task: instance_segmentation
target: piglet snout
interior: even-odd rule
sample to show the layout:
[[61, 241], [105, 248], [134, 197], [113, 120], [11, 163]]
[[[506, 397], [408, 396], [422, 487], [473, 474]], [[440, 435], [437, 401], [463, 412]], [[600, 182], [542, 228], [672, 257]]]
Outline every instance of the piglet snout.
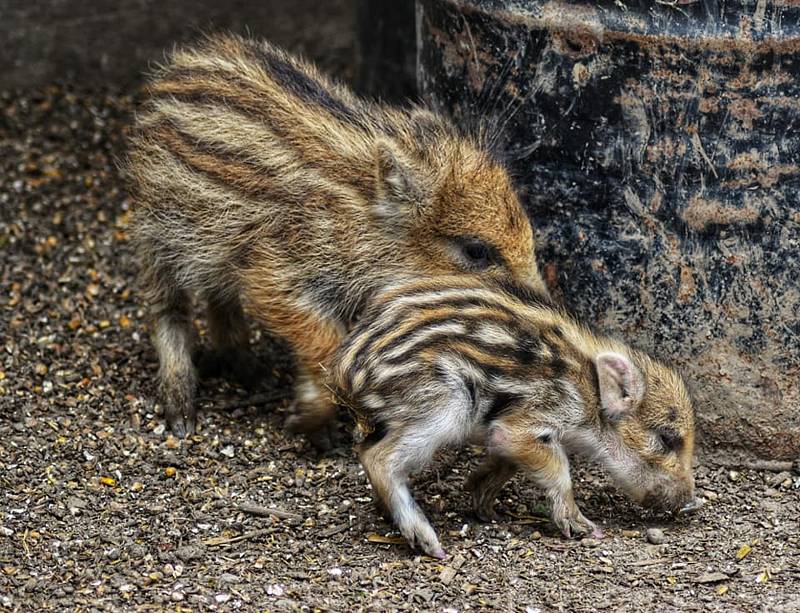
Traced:
[[695, 496], [693, 488], [689, 490], [682, 488], [658, 487], [647, 492], [641, 500], [642, 506], [665, 512], [676, 512], [680, 513], [689, 512], [698, 508], [700, 504]]
[[678, 510], [678, 514], [687, 514], [692, 513], [700, 509], [705, 503], [705, 499], [698, 497], [693, 497], [691, 500]]

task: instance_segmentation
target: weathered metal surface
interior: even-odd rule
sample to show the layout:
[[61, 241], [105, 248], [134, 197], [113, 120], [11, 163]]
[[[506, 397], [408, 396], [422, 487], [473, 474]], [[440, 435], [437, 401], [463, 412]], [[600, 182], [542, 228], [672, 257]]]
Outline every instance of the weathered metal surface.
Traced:
[[693, 384], [699, 407], [699, 425], [706, 449], [743, 449], [764, 457], [793, 458], [800, 454], [800, 81], [800, 1], [723, 1], [710, 0], [562, 2], [497, 0], [417, 0], [418, 81], [425, 99], [465, 120], [487, 114], [508, 148], [541, 243], [540, 258], [550, 283], [580, 314], [678, 365]]

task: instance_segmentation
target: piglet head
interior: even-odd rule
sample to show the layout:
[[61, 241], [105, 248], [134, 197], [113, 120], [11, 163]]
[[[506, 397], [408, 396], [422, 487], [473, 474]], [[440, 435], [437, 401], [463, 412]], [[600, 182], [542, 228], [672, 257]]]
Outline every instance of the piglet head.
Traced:
[[597, 454], [616, 481], [635, 501], [645, 506], [670, 511], [676, 511], [696, 506], [692, 468], [694, 441], [694, 411], [691, 399], [681, 376], [672, 368], [641, 353], [601, 352], [595, 358], [600, 412]]

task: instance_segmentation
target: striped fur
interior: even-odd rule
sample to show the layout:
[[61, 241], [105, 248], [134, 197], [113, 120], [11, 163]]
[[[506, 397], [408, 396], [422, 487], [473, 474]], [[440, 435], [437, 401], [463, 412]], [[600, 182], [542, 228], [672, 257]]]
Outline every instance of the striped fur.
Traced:
[[328, 394], [323, 393], [319, 363], [326, 363], [365, 302], [387, 281], [410, 275], [437, 275], [479, 270], [489, 275], [509, 275], [544, 289], [535, 264], [532, 230], [505, 171], [476, 141], [459, 133], [448, 121], [422, 108], [397, 109], [361, 100], [305, 63], [268, 44], [222, 35], [175, 52], [149, 83], [149, 97], [138, 116], [131, 142], [128, 168], [136, 201], [134, 228], [142, 266], [142, 286], [153, 315], [154, 337], [160, 360], [160, 382], [168, 423], [178, 435], [196, 427], [192, 397], [195, 374], [187, 354], [192, 344], [190, 294], [198, 294], [208, 300], [212, 339], [220, 352], [238, 365], [247, 336], [241, 313], [246, 309], [290, 344], [298, 360], [298, 409], [292, 424], [309, 432], [321, 428], [334, 409]]
[[412, 498], [405, 481], [410, 473], [427, 465], [438, 448], [478, 439], [487, 445], [489, 457], [469, 481], [475, 510], [481, 518], [491, 517], [494, 500], [505, 482], [520, 468], [528, 472], [550, 497], [554, 522], [566, 533], [597, 530], [574, 503], [567, 454], [582, 453], [602, 462], [628, 495], [643, 504], [673, 511], [695, 499], [691, 466], [694, 442], [693, 406], [681, 377], [674, 370], [619, 341], [593, 332], [541, 294], [521, 284], [463, 276], [419, 280], [395, 285], [379, 295], [336, 354], [331, 382], [354, 413], [364, 438], [357, 448], [378, 500], [387, 506], [404, 537], [430, 555], [444, 555], [435, 533]]

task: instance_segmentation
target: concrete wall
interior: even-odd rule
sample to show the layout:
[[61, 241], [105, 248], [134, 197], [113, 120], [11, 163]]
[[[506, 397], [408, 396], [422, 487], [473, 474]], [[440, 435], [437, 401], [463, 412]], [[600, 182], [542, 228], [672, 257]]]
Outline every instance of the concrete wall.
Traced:
[[130, 89], [139, 83], [148, 65], [164, 57], [164, 51], [176, 44], [198, 38], [202, 33], [225, 30], [262, 37], [313, 60], [324, 70], [351, 84], [361, 93], [392, 101], [400, 101], [414, 96], [416, 89], [415, 67], [414, 0], [211, 0], [30, 0], [0, 0], [0, 66], [0, 89], [27, 89], [56, 81]]
[[55, 81], [79, 82], [84, 85], [108, 85], [126, 88], [138, 83], [149, 63], [163, 58], [164, 50], [177, 43], [198, 37], [202, 33], [223, 29], [265, 37], [294, 51], [301, 52], [318, 62], [328, 71], [352, 82], [357, 72], [356, 20], [357, 6], [355, 0], [229, 0], [222, 2], [214, 0], [32, 0], [25, 2], [14, 0], [0, 0], [0, 78], [0, 87], [24, 89]]

